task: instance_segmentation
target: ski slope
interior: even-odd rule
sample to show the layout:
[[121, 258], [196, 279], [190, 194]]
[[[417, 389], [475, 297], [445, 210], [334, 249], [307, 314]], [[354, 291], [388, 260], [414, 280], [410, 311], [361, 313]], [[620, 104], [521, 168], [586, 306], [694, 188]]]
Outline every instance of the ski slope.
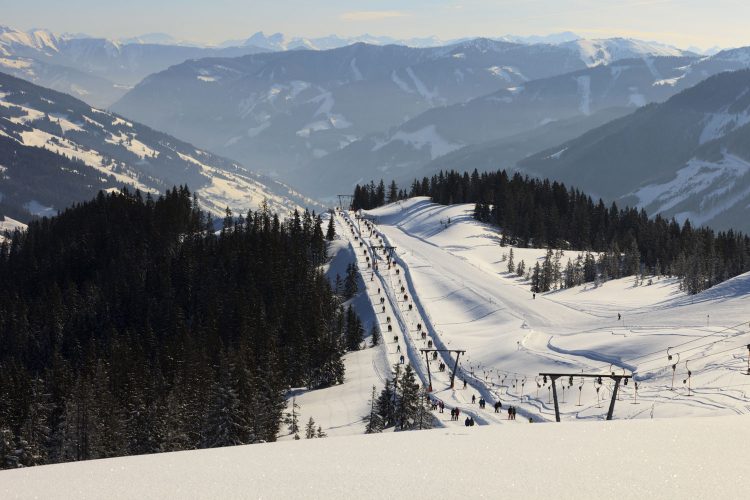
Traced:
[[[341, 214], [351, 223], [349, 235], [386, 340], [391, 363], [398, 362], [397, 344], [427, 386], [427, 365], [419, 350], [431, 340], [436, 348], [465, 349], [456, 378], [469, 384], [449, 388], [448, 375], [431, 366], [434, 396], [473, 415], [480, 424], [509, 423], [490, 408], [495, 400], [518, 407], [518, 416], [544, 422], [554, 419], [550, 385], [537, 376], [541, 372], [634, 374], [639, 389], [635, 395], [634, 384], [620, 387], [620, 401], [615, 408], [615, 419], [747, 414], [750, 408], [747, 356], [750, 339], [750, 275], [739, 276], [694, 297], [682, 294], [675, 279], [652, 277], [653, 285], [634, 286], [632, 277], [610, 281], [598, 288], [590, 285], [532, 296], [527, 282], [509, 273], [503, 257], [511, 248], [500, 246], [499, 232], [472, 219], [473, 205], [439, 206], [422, 197], [362, 213], [365, 220], [354, 221], [354, 214]], [[604, 419], [613, 384], [606, 377], [601, 384], [575, 377], [557, 382], [563, 420]], [[544, 258], [545, 249], [514, 248], [515, 261], [524, 260], [527, 267]], [[395, 246], [394, 267], [388, 268], [387, 257], [379, 245]], [[482, 396], [489, 402], [483, 411], [470, 400]], [[443, 353], [442, 361], [452, 368], [455, 357]], [[428, 336], [422, 341], [415, 327], [419, 322]], [[562, 260], [575, 259], [577, 252], [567, 251]], [[386, 331], [390, 315], [394, 333]], [[383, 297], [386, 313], [377, 310]], [[377, 272], [367, 265], [378, 262]]]

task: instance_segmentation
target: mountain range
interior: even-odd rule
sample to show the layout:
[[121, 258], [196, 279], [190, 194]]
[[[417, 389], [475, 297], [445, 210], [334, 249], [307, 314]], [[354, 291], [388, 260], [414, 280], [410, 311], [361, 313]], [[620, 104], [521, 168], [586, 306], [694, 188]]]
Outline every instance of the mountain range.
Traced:
[[249, 171], [236, 162], [223, 158], [118, 115], [92, 107], [71, 96], [37, 86], [24, 80], [0, 73], [0, 214], [25, 222], [34, 215], [50, 215], [74, 203], [89, 199], [101, 190], [120, 189], [124, 186], [156, 194], [176, 185], [188, 185], [197, 195], [202, 206], [217, 216], [222, 216], [226, 207], [238, 212], [259, 208], [265, 201], [272, 210], [285, 214], [290, 208], [305, 206], [321, 208], [285, 185]]
[[[411, 125], [442, 109], [466, 106], [474, 99], [500, 92], [513, 93], [529, 82], [596, 67], [619, 57], [662, 53], [663, 47], [651, 48], [633, 40], [577, 41], [557, 45], [539, 44], [530, 45], [484, 39], [476, 39], [444, 47], [426, 48], [357, 44], [333, 50], [272, 52], [236, 58], [191, 60], [146, 78], [112, 107], [115, 111], [230, 157], [241, 159], [255, 169], [291, 178], [300, 184], [325, 176], [337, 175], [341, 171], [334, 155], [355, 142], [389, 131], [397, 135], [405, 123], [406, 139], [421, 145], [432, 140], [432, 129]], [[385, 165], [373, 165], [368, 158], [358, 158], [356, 164], [345, 158], [349, 171], [336, 188], [351, 188], [362, 173]], [[465, 144], [446, 140], [430, 156], [429, 160]], [[689, 63], [694, 56], [675, 52], [672, 68]], [[471, 121], [455, 121], [453, 126], [475, 131]], [[399, 156], [395, 161], [402, 163], [409, 158]], [[315, 195], [332, 195], [316, 189]], [[517, 127], [507, 135], [523, 130]]]

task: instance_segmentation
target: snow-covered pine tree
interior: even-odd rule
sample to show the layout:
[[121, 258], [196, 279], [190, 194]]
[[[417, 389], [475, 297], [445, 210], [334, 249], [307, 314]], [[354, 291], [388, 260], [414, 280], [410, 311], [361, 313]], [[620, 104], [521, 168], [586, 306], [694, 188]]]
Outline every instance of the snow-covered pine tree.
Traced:
[[509, 254], [507, 266], [508, 273], [514, 273], [515, 271], [514, 255], [513, 248], [511, 248]]
[[516, 269], [516, 273], [519, 278], [521, 278], [525, 275], [526, 269], [525, 263], [522, 259], [518, 264]]
[[376, 394], [376, 388], [373, 384], [370, 402], [370, 413], [365, 417], [366, 423], [365, 433], [367, 434], [383, 432], [383, 420], [378, 412]]
[[316, 437], [316, 425], [314, 420], [312, 416], [311, 416], [308, 421], [305, 428], [305, 438], [308, 439], [312, 439]]
[[299, 416], [299, 411], [300, 406], [296, 402], [296, 398], [293, 397], [291, 406], [291, 410], [285, 416], [284, 424], [287, 424], [289, 432], [293, 435], [295, 440], [299, 440], [299, 426], [298, 422]]
[[411, 365], [407, 365], [401, 378], [399, 396], [397, 404], [397, 413], [399, 428], [402, 430], [414, 429], [417, 421], [420, 409], [420, 387], [416, 380], [415, 373]]

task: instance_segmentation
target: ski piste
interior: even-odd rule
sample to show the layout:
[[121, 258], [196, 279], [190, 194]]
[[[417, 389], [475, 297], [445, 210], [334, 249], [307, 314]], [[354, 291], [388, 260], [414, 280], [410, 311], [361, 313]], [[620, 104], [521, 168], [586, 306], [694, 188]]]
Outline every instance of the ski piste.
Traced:
[[[449, 387], [450, 370], [455, 358], [443, 352], [431, 365], [433, 397], [446, 403], [445, 414], [434, 413], [442, 425], [463, 425], [463, 418], [470, 414], [478, 424], [507, 423], [507, 406], [515, 406], [520, 417], [516, 422], [554, 421], [550, 382], [538, 376], [541, 371], [631, 374], [635, 379], [620, 389], [614, 414], [616, 419], [715, 414], [748, 413], [750, 404], [741, 375], [746, 373], [748, 329], [740, 295], [709, 306], [721, 320], [721, 325], [700, 324], [692, 318], [706, 318], [705, 308], [728, 287], [748, 287], [749, 276], [743, 275], [693, 298], [676, 292], [676, 280], [664, 278], [657, 285], [620, 293], [624, 280], [614, 280], [589, 294], [600, 302], [586, 302], [567, 296], [583, 291], [570, 289], [531, 297], [526, 283], [519, 283], [490, 268], [492, 262], [458, 255], [434, 235], [483, 225], [468, 220], [469, 206], [438, 207], [424, 199], [414, 199], [362, 213], [358, 221], [352, 212], [338, 212], [340, 233], [351, 246], [379, 324], [391, 366], [400, 362], [402, 353], [427, 387], [427, 365], [422, 350], [430, 340], [435, 349], [466, 349], [456, 376], [455, 389]], [[557, 388], [563, 419], [604, 419], [613, 385], [607, 380], [584, 380], [573, 376], [559, 379]], [[483, 330], [492, 327], [500, 347], [477, 350], [477, 342], [467, 342], [475, 329]], [[436, 282], [454, 284], [444, 287], [450, 303], [437, 309], [423, 300], [425, 287], [433, 293]], [[476, 310], [460, 328], [445, 321], [452, 307], [467, 307]], [[517, 260], [542, 258], [546, 249], [514, 248]], [[653, 304], [647, 299], [632, 299], [633, 294], [661, 294]], [[449, 409], [458, 406], [462, 416], [457, 423], [450, 420]], [[683, 354], [671, 363], [667, 358], [670, 345]], [[473, 396], [487, 400], [486, 410], [471, 402]], [[390, 266], [383, 246], [396, 248]], [[498, 399], [503, 403], [502, 413], [496, 415], [492, 407]], [[495, 261], [503, 249], [498, 245], [492, 245]], [[462, 244], [454, 235], [447, 235], [456, 247]], [[447, 365], [445, 373], [436, 369], [441, 361]], [[423, 340], [416, 325], [420, 324], [427, 337]], [[625, 312], [620, 322], [615, 320], [618, 310]], [[491, 232], [492, 228], [480, 227], [481, 232]], [[388, 332], [387, 316], [394, 331]], [[381, 297], [387, 310], [382, 312]]]
[[[389, 264], [386, 250], [375, 247], [389, 246], [389, 241], [372, 222], [366, 220], [356, 223], [348, 212], [336, 212], [343, 220], [342, 231], [357, 255], [357, 267], [366, 285], [366, 292], [372, 303], [391, 366], [401, 365], [401, 354], [408, 360], [425, 388], [428, 380], [426, 361], [419, 349], [427, 347], [430, 340], [437, 349], [448, 349], [440, 339], [416, 296], [408, 271], [401, 260], [396, 257]], [[469, 403], [472, 395], [478, 400], [481, 396], [492, 404], [497, 400], [497, 396], [460, 367], [455, 379], [455, 387], [450, 389], [450, 371], [438, 371], [438, 365], [441, 361], [451, 368], [456, 360], [440, 352], [438, 360], [430, 360], [433, 390], [430, 397], [445, 403], [445, 412], [433, 411], [441, 425], [464, 425], [464, 417], [471, 416], [478, 425], [513, 421], [503, 419], [508, 413], [478, 412], [478, 405]], [[449, 420], [451, 408], [460, 409], [460, 417], [458, 421]], [[421, 324], [427, 338], [423, 339], [416, 325]], [[463, 380], [468, 382], [463, 389]], [[393, 331], [387, 330], [391, 324]]]

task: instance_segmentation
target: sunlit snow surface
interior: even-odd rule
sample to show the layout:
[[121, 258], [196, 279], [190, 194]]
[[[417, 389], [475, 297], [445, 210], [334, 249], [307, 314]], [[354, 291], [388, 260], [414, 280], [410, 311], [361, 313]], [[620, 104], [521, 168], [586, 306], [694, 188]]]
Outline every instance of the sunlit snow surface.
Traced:
[[0, 496], [5, 499], [26, 498], [137, 498], [141, 499], [274, 498], [348, 499], [357, 498], [446, 498], [587, 499], [746, 498], [748, 469], [744, 448], [750, 437], [750, 427], [744, 417], [547, 424], [522, 424], [510, 426], [461, 428], [392, 434], [319, 439], [91, 461], [0, 472]]

